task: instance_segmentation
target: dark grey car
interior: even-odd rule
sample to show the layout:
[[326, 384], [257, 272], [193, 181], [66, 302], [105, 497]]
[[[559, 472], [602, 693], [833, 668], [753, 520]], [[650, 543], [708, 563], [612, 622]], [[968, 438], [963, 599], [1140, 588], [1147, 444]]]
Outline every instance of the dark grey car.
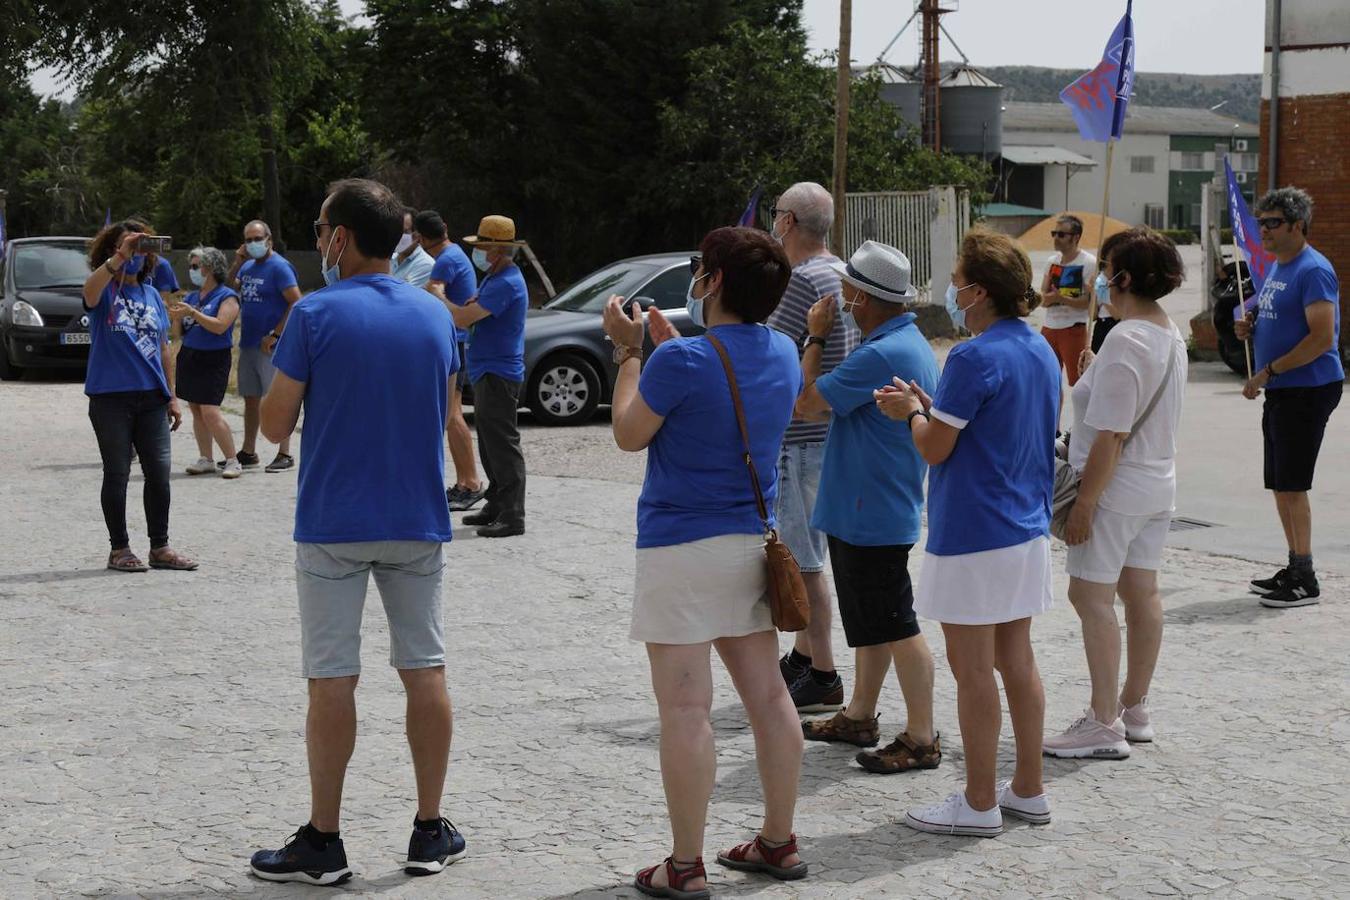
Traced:
[[77, 237], [15, 238], [6, 243], [4, 258], [0, 265], [0, 379], [18, 379], [26, 368], [82, 368], [87, 364], [89, 349], [88, 313], [83, 306], [81, 289], [90, 271], [87, 259], [88, 239]]
[[[557, 296], [543, 308], [529, 311], [525, 327], [525, 355], [526, 383], [521, 405], [531, 410], [538, 422], [559, 425], [582, 424], [591, 418], [600, 405], [610, 403], [617, 369], [612, 361], [613, 345], [605, 339], [600, 316], [609, 295], [617, 294], [640, 301], [644, 309], [656, 305], [684, 336], [700, 335], [704, 329], [693, 326], [685, 307], [692, 251], [635, 257], [616, 262], [588, 275]], [[647, 353], [654, 349], [648, 339]]]

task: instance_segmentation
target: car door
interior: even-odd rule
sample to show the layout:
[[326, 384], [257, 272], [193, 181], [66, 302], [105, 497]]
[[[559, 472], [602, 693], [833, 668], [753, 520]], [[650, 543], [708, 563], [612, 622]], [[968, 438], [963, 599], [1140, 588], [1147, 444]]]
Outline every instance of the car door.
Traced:
[[[686, 309], [687, 293], [691, 279], [688, 261], [682, 261], [677, 264], [666, 267], [640, 288], [637, 297], [645, 309], [655, 305], [684, 337], [695, 336], [703, 333], [704, 329], [693, 324]], [[648, 352], [653, 349], [648, 339]]]

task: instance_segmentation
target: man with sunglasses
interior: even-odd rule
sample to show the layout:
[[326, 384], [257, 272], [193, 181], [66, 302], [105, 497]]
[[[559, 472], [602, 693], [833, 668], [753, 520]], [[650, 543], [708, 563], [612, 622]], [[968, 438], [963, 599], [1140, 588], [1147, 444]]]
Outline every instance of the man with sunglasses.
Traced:
[[1277, 257], [1257, 299], [1256, 308], [1235, 324], [1238, 338], [1254, 337], [1256, 374], [1244, 385], [1243, 396], [1253, 400], [1265, 389], [1263, 419], [1265, 488], [1272, 491], [1288, 546], [1289, 564], [1269, 578], [1252, 580], [1251, 589], [1266, 607], [1285, 608], [1317, 604], [1320, 593], [1311, 555], [1311, 510], [1308, 495], [1327, 421], [1341, 399], [1345, 374], [1339, 353], [1340, 303], [1338, 278], [1330, 262], [1307, 242], [1313, 203], [1306, 191], [1288, 187], [1268, 192], [1255, 205], [1262, 245]]
[[1042, 304], [1045, 308], [1045, 319], [1041, 332], [1054, 351], [1067, 376], [1069, 385], [1074, 386], [1080, 376], [1079, 359], [1088, 344], [1087, 324], [1089, 316], [1091, 273], [1095, 273], [1097, 261], [1093, 255], [1079, 248], [1084, 225], [1078, 217], [1066, 213], [1057, 219], [1056, 227], [1051, 233], [1056, 251], [1049, 259], [1049, 264], [1041, 286]]
[[[827, 554], [827, 535], [810, 525], [817, 497], [829, 416], [820, 421], [794, 420], [787, 429], [779, 460], [779, 486], [775, 510], [780, 535], [799, 563], [810, 602], [811, 622], [807, 629], [797, 633], [793, 649], [780, 660], [780, 668], [798, 712], [825, 712], [843, 708], [845, 687], [835, 668], [831, 646], [832, 600], [823, 570]], [[828, 374], [854, 350], [860, 341], [859, 331], [838, 315], [825, 338], [810, 338], [807, 313], [821, 298], [840, 297], [841, 281], [833, 266], [841, 262], [825, 246], [834, 216], [833, 198], [822, 185], [805, 181], [788, 187], [772, 209], [772, 236], [782, 245], [793, 268], [784, 296], [765, 324], [789, 336], [802, 352], [811, 342], [821, 346], [820, 374]]]

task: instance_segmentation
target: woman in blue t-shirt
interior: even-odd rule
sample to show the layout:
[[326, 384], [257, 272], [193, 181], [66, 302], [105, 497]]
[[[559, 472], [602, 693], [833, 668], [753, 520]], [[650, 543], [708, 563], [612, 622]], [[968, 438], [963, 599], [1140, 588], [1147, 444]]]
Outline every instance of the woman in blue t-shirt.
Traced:
[[123, 572], [144, 572], [148, 568], [130, 549], [126, 523], [126, 494], [133, 448], [139, 455], [145, 482], [144, 499], [150, 542], [149, 567], [185, 570], [197, 569], [197, 563], [171, 549], [168, 542], [170, 446], [169, 432], [180, 427], [182, 415], [172, 390], [172, 367], [166, 364], [170, 318], [158, 291], [149, 283], [158, 257], [141, 249], [141, 239], [152, 232], [144, 222], [129, 220], [105, 227], [91, 242], [89, 258], [92, 270], [83, 288], [83, 302], [89, 312], [91, 344], [84, 391], [90, 397], [89, 414], [98, 441], [103, 467], [101, 503], [111, 545], [107, 568]]
[[[928, 535], [915, 612], [943, 624], [949, 663], [955, 677], [966, 769], [966, 789], [933, 806], [911, 808], [905, 822], [913, 828], [933, 833], [993, 836], [1002, 832], [1004, 814], [1036, 823], [1049, 822], [1051, 812], [1042, 785], [1041, 748], [1045, 700], [1030, 640], [1031, 619], [1051, 606], [1051, 577], [1048, 533], [1060, 384], [1059, 365], [1051, 347], [1023, 320], [1039, 301], [1027, 255], [1007, 236], [976, 228], [966, 234], [947, 295], [947, 307], [957, 327], [964, 325], [976, 338], [952, 348], [933, 399], [914, 385], [897, 384], [877, 393], [878, 405], [889, 417], [908, 420], [916, 447], [930, 466]], [[995, 669], [1001, 674], [1016, 738], [1016, 769], [1011, 782], [994, 782], [1001, 711]]]
[[[621, 450], [648, 450], [646, 480], [638, 503], [636, 585], [631, 637], [646, 643], [661, 723], [661, 767], [673, 835], [673, 851], [664, 863], [637, 873], [637, 889], [656, 896], [707, 896], [701, 849], [716, 765], [709, 711], [713, 693], [710, 650], [715, 648], [731, 675], [754, 732], [765, 802], [764, 826], [753, 840], [717, 855], [722, 865], [790, 880], [806, 876], [806, 866], [798, 855], [792, 827], [803, 744], [800, 722], [778, 668], [777, 639], [766, 598], [765, 523], [760, 517], [727, 377], [717, 349], [707, 337], [682, 338], [654, 306], [649, 312], [654, 353], [640, 374], [645, 328], [636, 307], [627, 317], [616, 295], [605, 308], [604, 321], [619, 367], [612, 407], [613, 432]], [[741, 395], [752, 458], [770, 511], [776, 495], [776, 459], [803, 379], [792, 340], [762, 324], [778, 304], [792, 271], [783, 249], [761, 230], [722, 227], [707, 235], [693, 260], [688, 306], [694, 325], [706, 328], [726, 347]]]
[[226, 392], [232, 363], [233, 329], [240, 312], [238, 294], [226, 285], [229, 268], [224, 253], [213, 247], [198, 247], [189, 254], [189, 278], [197, 289], [169, 308], [170, 317], [181, 322], [183, 338], [176, 360], [176, 391], [178, 398], [188, 403], [193, 417], [193, 432], [199, 451], [199, 459], [185, 468], [188, 475], [214, 474], [217, 470], [212, 453], [213, 438], [222, 450], [225, 459], [220, 475], [227, 479], [239, 478], [242, 471], [229, 425], [219, 407]]

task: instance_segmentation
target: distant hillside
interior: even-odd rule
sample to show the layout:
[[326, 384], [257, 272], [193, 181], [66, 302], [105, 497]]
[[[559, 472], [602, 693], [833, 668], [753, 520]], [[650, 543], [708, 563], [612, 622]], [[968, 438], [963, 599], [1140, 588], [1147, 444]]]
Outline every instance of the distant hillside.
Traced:
[[[1209, 108], [1223, 101], [1228, 101], [1218, 112], [1254, 124], [1258, 122], [1261, 85], [1261, 74], [1201, 75], [1174, 73], [1140, 73], [1136, 77], [1134, 99], [1142, 105], [1199, 108]], [[1005, 86], [1005, 99], [1032, 102], [1055, 102], [1062, 89], [1082, 73], [1078, 70], [1017, 66], [979, 67], [982, 72]]]

